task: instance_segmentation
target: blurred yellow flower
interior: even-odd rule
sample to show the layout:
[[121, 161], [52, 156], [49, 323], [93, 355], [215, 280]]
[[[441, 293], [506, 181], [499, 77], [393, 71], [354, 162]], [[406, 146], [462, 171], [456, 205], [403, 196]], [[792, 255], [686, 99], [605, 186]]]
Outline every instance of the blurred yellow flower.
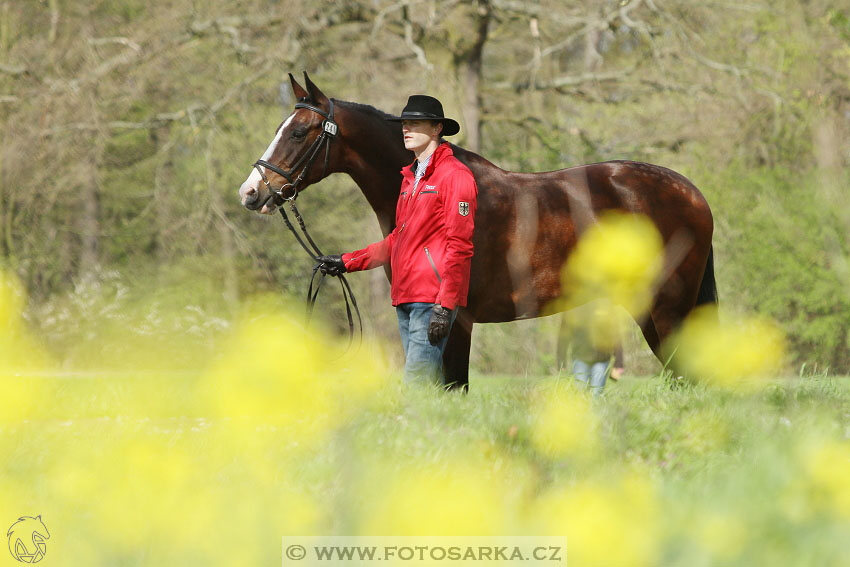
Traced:
[[718, 563], [722, 564], [735, 558], [744, 548], [748, 540], [748, 527], [744, 521], [733, 515], [708, 512], [702, 515], [696, 516], [693, 521], [693, 526], [689, 526], [693, 533], [694, 538], [700, 546], [711, 554], [713, 560], [712, 564]]
[[25, 293], [18, 279], [11, 274], [0, 269], [0, 335], [5, 334], [11, 329], [17, 327], [25, 302]]
[[567, 535], [567, 564], [572, 566], [597, 565], [629, 565], [640, 566], [657, 564], [660, 541], [658, 502], [653, 488], [648, 479], [632, 474], [607, 483], [598, 478], [581, 481], [574, 485], [556, 487], [539, 495], [530, 509], [529, 525], [543, 535]]
[[297, 318], [284, 313], [276, 313], [245, 322], [238, 326], [224, 346], [221, 356], [213, 363], [205, 378], [210, 404], [214, 415], [239, 419], [261, 419], [265, 426], [296, 427], [304, 442], [338, 424], [363, 404], [368, 403], [386, 384], [388, 372], [367, 353], [346, 353], [331, 339], [304, 328]]
[[34, 339], [24, 323], [22, 313], [26, 298], [22, 285], [15, 277], [0, 270], [0, 424], [16, 422], [36, 415], [45, 411], [49, 405], [49, 391], [42, 378], [30, 374], [35, 371], [44, 372], [51, 366], [47, 353]]
[[850, 443], [844, 442], [826, 441], [809, 448], [803, 454], [803, 466], [809, 482], [808, 501], [814, 507], [829, 511], [839, 517], [850, 520]]
[[358, 528], [363, 534], [394, 535], [500, 535], [504, 533], [508, 515], [505, 509], [508, 486], [498, 474], [494, 474], [483, 467], [475, 467], [470, 460], [459, 457], [438, 463], [409, 463], [401, 466], [397, 463], [374, 463], [376, 473], [368, 475], [370, 484], [379, 479], [380, 484], [367, 487], [359, 494], [365, 501], [357, 508], [360, 514]]
[[579, 392], [567, 379], [545, 381], [537, 387], [530, 410], [532, 417], [531, 443], [541, 453], [551, 458], [568, 457], [584, 458], [597, 449], [598, 442], [597, 437], [598, 418], [592, 408], [590, 398], [583, 392]]
[[763, 378], [776, 373], [784, 362], [785, 338], [780, 329], [770, 321], [756, 317], [729, 318], [721, 322], [716, 306], [711, 305], [698, 308], [689, 315], [678, 334], [667, 347], [674, 350], [680, 369], [691, 378], [702, 380], [712, 385], [729, 388], [751, 388], [760, 384], [752, 378]]
[[137, 437], [129, 435], [103, 447], [106, 451], [102, 456], [97, 489], [90, 496], [89, 504], [100, 525], [101, 533], [121, 548], [135, 548], [145, 543], [166, 549], [189, 545], [203, 540], [210, 529], [212, 501], [207, 496], [203, 482], [204, 470], [196, 460], [198, 456], [192, 454], [182, 442], [167, 442], [154, 436]]
[[623, 338], [623, 332], [633, 321], [632, 317], [622, 308], [612, 303], [607, 299], [599, 299], [565, 312], [562, 320], [566, 325], [565, 330], [572, 337], [581, 337], [581, 340], [586, 341], [600, 352], [611, 352], [620, 345]]
[[569, 256], [562, 272], [562, 294], [566, 301], [565, 308], [575, 307], [596, 299], [604, 299], [612, 304], [622, 306], [635, 315], [647, 312], [651, 306], [653, 287], [663, 268], [663, 243], [660, 235], [650, 220], [641, 215], [610, 211], [602, 214], [596, 224], [590, 226], [581, 236], [575, 248]]

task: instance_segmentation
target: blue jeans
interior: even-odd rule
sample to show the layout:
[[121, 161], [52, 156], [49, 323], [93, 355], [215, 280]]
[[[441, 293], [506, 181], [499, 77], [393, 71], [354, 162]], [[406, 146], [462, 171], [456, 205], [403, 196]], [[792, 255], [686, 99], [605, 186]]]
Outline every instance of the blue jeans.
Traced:
[[576, 380], [583, 383], [589, 387], [593, 395], [597, 396], [601, 394], [604, 388], [607, 379], [609, 368], [609, 362], [596, 362], [589, 365], [580, 359], [573, 362], [573, 373]]
[[[396, 307], [403, 350], [405, 355], [405, 363], [403, 379], [405, 383], [416, 382], [426, 384], [444, 385], [445, 381], [442, 363], [443, 353], [447, 344], [448, 336], [436, 345], [431, 345], [428, 339], [427, 332], [434, 304], [418, 302], [401, 304]], [[452, 313], [452, 324], [457, 316], [457, 308]]]

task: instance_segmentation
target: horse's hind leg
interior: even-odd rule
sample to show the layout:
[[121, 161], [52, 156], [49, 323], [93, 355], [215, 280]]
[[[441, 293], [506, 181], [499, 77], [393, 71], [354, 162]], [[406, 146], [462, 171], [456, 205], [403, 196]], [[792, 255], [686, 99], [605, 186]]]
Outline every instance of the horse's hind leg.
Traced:
[[459, 389], [464, 392], [468, 391], [469, 359], [471, 344], [471, 336], [473, 324], [472, 318], [465, 309], [461, 309], [452, 327], [443, 356], [443, 363], [446, 388], [452, 390]]
[[651, 318], [658, 337], [658, 348], [652, 348], [660, 362], [673, 372], [674, 376], [685, 375], [679, 360], [683, 354], [678, 351], [678, 346], [675, 342], [674, 335], [679, 329], [686, 318], [695, 306], [698, 283], [691, 285], [683, 285], [681, 281], [674, 280], [660, 290], [651, 313]]
[[642, 318], [637, 319], [638, 324], [647, 343], [650, 348], [657, 357], [661, 360], [660, 346], [661, 348], [661, 340], [652, 319], [648, 314]]

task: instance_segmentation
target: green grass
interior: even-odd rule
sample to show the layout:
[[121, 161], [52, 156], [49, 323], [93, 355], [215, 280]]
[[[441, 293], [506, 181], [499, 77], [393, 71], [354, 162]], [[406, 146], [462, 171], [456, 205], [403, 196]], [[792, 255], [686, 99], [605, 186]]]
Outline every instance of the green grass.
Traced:
[[[277, 564], [280, 536], [287, 533], [354, 534], [376, 529], [411, 533], [411, 524], [426, 533], [567, 534], [570, 565], [619, 563], [624, 548], [637, 565], [839, 565], [845, 563], [850, 524], [850, 378], [815, 377], [780, 379], [745, 394], [696, 386], [671, 391], [660, 378], [630, 378], [609, 385], [601, 399], [577, 398], [590, 405], [587, 434], [592, 443], [558, 453], [544, 450], [535, 440], [539, 403], [554, 392], [548, 378], [473, 375], [469, 394], [399, 387], [393, 379], [364, 401], [348, 395], [335, 400], [337, 418], [315, 430], [307, 422], [324, 420], [319, 411], [283, 421], [272, 415], [248, 418], [223, 415], [204, 402], [205, 374], [119, 374], [26, 378], [50, 394], [50, 412], [21, 422], [3, 422], [0, 435], [4, 456], [0, 509], [10, 523], [20, 515], [43, 514], [48, 527], [58, 535], [48, 546], [52, 565], [88, 565], [228, 564], [237, 553], [251, 564]], [[422, 478], [436, 478], [436, 488], [424, 487]]]

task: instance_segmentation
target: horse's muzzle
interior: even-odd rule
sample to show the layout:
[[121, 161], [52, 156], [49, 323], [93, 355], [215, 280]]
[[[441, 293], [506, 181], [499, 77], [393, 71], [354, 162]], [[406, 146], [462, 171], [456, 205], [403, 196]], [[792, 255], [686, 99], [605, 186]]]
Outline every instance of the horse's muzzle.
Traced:
[[262, 191], [258, 188], [247, 184], [243, 184], [239, 191], [240, 199], [243, 206], [250, 210], [258, 210], [266, 201], [268, 196], [263, 196]]

